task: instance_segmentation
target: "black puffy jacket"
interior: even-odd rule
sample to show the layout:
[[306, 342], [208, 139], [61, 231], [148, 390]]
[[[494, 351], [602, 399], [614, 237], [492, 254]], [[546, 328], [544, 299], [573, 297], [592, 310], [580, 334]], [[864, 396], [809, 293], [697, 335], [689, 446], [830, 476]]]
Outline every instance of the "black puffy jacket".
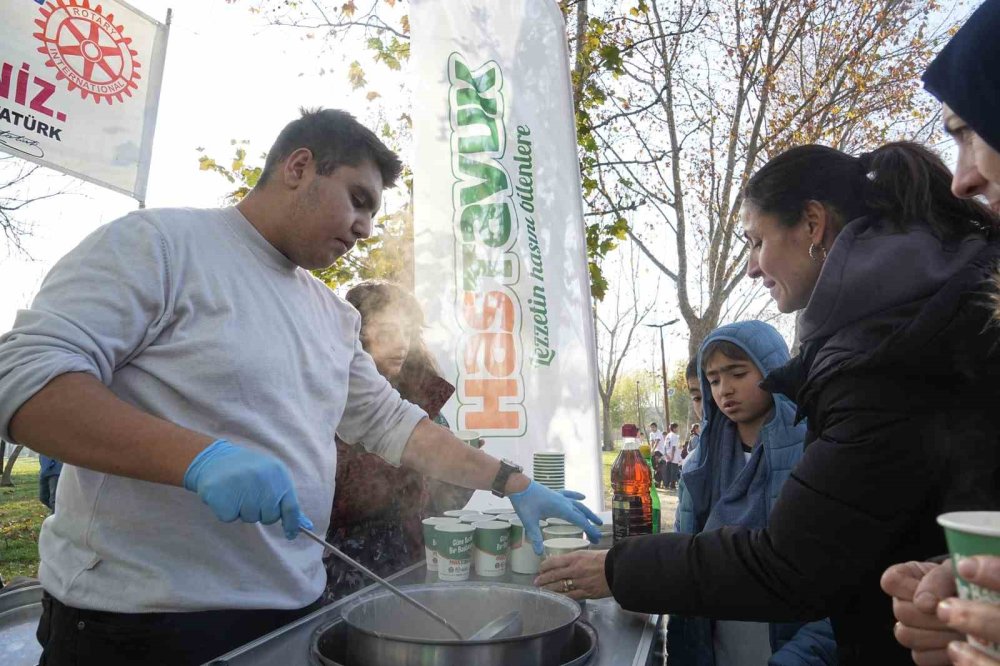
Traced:
[[624, 607], [634, 610], [752, 621], [800, 621], [831, 617], [842, 665], [912, 664], [910, 653], [894, 642], [891, 600], [879, 590], [879, 576], [896, 562], [927, 559], [947, 552], [936, 515], [955, 510], [1000, 508], [1000, 331], [992, 318], [1000, 243], [972, 236], [959, 243], [943, 244], [923, 227], [904, 234], [892, 233], [880, 223], [862, 218], [849, 224], [839, 235], [801, 322], [803, 344], [799, 356], [767, 377], [764, 387], [794, 399], [809, 423], [805, 453], [789, 477], [763, 531], [731, 527], [695, 535], [665, 534], [627, 540], [613, 547], [604, 565], [613, 594]]

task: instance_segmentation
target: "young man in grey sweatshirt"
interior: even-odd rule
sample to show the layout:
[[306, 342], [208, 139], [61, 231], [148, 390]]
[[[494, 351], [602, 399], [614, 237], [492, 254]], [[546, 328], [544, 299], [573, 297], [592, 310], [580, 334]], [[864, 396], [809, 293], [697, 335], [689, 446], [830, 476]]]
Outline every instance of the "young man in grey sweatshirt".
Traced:
[[307, 271], [331, 265], [370, 233], [383, 188], [392, 186], [402, 167], [397, 157], [349, 114], [332, 110], [308, 111], [285, 128], [270, 151], [259, 184], [235, 207], [212, 210], [179, 209], [141, 210], [98, 229], [54, 266], [29, 310], [20, 311], [12, 330], [0, 339], [0, 436], [64, 461], [57, 512], [45, 521], [40, 538], [40, 577], [47, 594], [37, 636], [45, 649], [41, 664], [200, 664], [314, 609], [326, 582], [319, 545], [295, 537], [302, 525], [326, 533], [332, 503], [336, 463], [334, 432], [396, 464], [460, 485], [508, 494], [527, 525], [548, 514], [564, 517], [598, 535], [584, 506], [530, 481], [519, 470], [457, 440], [396, 393], [360, 346], [358, 313]]

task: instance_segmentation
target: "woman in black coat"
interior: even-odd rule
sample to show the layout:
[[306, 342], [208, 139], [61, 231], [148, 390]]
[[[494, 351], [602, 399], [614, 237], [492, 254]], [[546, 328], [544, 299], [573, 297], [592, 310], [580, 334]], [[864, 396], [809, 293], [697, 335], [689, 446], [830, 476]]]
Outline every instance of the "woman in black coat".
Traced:
[[750, 247], [748, 276], [761, 279], [782, 312], [800, 311], [800, 355], [765, 379], [764, 388], [793, 398], [809, 425], [805, 452], [784, 486], [766, 529], [725, 528], [696, 535], [664, 534], [623, 540], [609, 551], [590, 551], [547, 560], [536, 583], [559, 592], [572, 579], [573, 598], [613, 595], [626, 609], [733, 620], [781, 622], [832, 618], [841, 665], [911, 664], [910, 653], [894, 641], [891, 601], [879, 588], [879, 576], [891, 563], [935, 557], [948, 550], [934, 517], [947, 511], [1000, 506], [1000, 387], [1000, 334], [990, 323], [993, 269], [1000, 260], [994, 216], [978, 203], [957, 198], [949, 191], [951, 174], [936, 155], [915, 144], [894, 143], [857, 157], [819, 145], [796, 147], [772, 159], [751, 178], [743, 194], [744, 231]]

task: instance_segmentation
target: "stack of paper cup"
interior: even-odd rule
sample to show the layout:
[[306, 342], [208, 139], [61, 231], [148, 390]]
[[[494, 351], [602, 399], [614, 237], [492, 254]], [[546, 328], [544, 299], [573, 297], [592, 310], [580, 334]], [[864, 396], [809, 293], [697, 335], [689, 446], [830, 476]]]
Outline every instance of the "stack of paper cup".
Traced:
[[565, 488], [565, 453], [558, 451], [543, 451], [534, 453], [533, 466], [533, 479], [539, 483], [553, 490], [560, 491]]

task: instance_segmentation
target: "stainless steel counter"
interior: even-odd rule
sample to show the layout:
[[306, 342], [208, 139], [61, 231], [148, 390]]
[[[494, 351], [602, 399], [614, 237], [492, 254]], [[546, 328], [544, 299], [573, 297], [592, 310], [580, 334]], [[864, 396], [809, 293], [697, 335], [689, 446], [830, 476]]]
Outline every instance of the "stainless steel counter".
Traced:
[[[653, 662], [660, 616], [634, 613], [622, 610], [612, 598], [600, 600], [589, 600], [584, 604], [582, 618], [594, 627], [598, 635], [598, 652], [589, 662], [587, 666], [651, 666]], [[306, 666], [310, 664], [309, 651], [313, 633], [321, 626], [339, 617], [341, 607], [350, 599], [374, 590], [372, 586], [282, 628], [210, 662], [210, 666], [261, 666], [277, 664], [284, 666]], [[388, 579], [399, 585], [433, 583], [438, 581], [437, 573], [428, 571], [421, 562], [408, 568]], [[507, 582], [531, 586], [532, 575], [509, 574], [503, 577], [485, 578], [473, 575], [471, 579], [479, 581]]]

